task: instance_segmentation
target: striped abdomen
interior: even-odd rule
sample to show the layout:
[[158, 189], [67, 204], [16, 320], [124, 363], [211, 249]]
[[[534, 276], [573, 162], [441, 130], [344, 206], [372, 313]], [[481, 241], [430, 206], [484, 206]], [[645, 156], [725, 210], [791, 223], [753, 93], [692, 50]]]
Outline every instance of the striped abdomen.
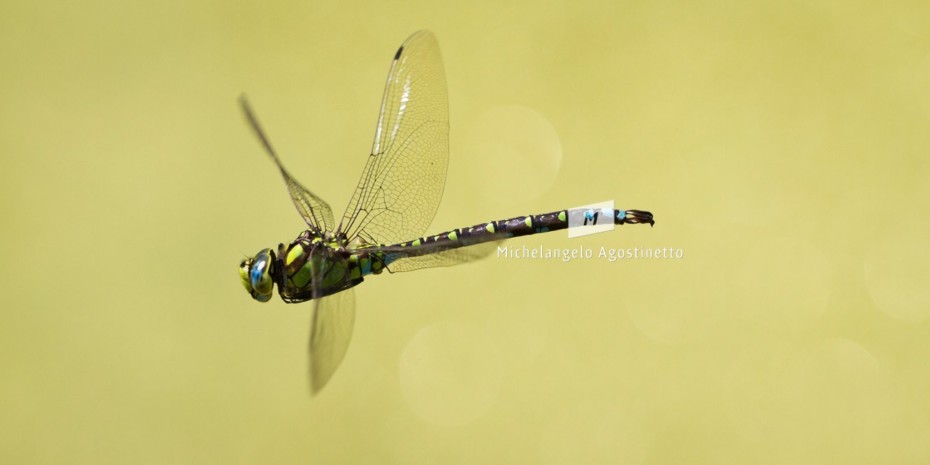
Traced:
[[[446, 254], [462, 247], [510, 238], [565, 229], [569, 227], [581, 227], [608, 224], [605, 220], [610, 221], [617, 225], [630, 224], [655, 224], [651, 212], [636, 210], [613, 210], [573, 209], [535, 215], [523, 216], [480, 224], [469, 227], [456, 229], [431, 236], [422, 237], [414, 240], [386, 246], [376, 246], [359, 254], [366, 258], [370, 257], [376, 261], [382, 260], [387, 267], [393, 271], [392, 263], [398, 260], [427, 256], [431, 254]], [[444, 266], [470, 260], [465, 256], [443, 260], [438, 257], [430, 263], [407, 268], [400, 271], [432, 266]]]

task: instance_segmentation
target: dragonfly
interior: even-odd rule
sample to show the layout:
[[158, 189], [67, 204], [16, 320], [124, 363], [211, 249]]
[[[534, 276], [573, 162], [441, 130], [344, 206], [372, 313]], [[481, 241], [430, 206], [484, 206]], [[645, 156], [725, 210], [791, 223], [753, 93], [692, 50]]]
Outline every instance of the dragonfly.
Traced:
[[649, 211], [570, 209], [485, 222], [428, 236], [424, 235], [438, 208], [444, 188], [449, 157], [449, 116], [446, 81], [438, 43], [433, 33], [423, 30], [408, 37], [394, 54], [383, 95], [372, 148], [357, 186], [338, 225], [329, 205], [297, 181], [284, 166], [244, 95], [239, 100], [248, 124], [280, 172], [289, 195], [307, 227], [293, 242], [262, 250], [238, 264], [242, 284], [254, 300], [265, 303], [272, 298], [275, 286], [284, 303], [314, 302], [310, 326], [309, 351], [311, 394], [317, 394], [328, 382], [343, 360], [350, 343], [355, 319], [354, 287], [373, 275], [460, 264], [486, 257], [498, 242], [510, 238], [565, 229], [601, 214], [612, 218], [613, 224], [655, 224]]

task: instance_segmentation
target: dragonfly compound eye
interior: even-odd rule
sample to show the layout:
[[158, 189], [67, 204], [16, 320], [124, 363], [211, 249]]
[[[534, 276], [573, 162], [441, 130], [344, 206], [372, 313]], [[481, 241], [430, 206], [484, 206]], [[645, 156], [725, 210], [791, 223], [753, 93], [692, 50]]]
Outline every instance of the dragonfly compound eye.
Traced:
[[269, 249], [263, 249], [252, 259], [244, 261], [240, 266], [240, 274], [243, 284], [255, 300], [266, 302], [271, 298], [273, 291], [272, 266], [274, 261], [274, 253]]

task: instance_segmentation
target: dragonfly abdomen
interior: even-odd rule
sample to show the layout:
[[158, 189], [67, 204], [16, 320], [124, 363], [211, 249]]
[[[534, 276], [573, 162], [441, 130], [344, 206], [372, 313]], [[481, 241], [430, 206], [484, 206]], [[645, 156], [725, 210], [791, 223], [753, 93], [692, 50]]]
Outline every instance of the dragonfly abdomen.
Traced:
[[370, 258], [376, 262], [378, 267], [389, 266], [396, 260], [415, 257], [442, 252], [487, 242], [560, 230], [573, 226], [602, 225], [611, 221], [615, 224], [655, 224], [651, 212], [636, 210], [614, 210], [570, 209], [534, 215], [522, 216], [475, 225], [392, 245], [378, 246], [363, 255], [365, 259]]
[[489, 241], [566, 229], [573, 223], [582, 227], [587, 225], [604, 224], [604, 216], [610, 215], [613, 224], [640, 224], [644, 223], [655, 224], [651, 212], [636, 210], [614, 210], [572, 209], [534, 215], [522, 216], [461, 228], [399, 244], [401, 246], [414, 247], [426, 244], [438, 244], [443, 243], [469, 245]]
[[505, 238], [516, 237], [565, 229], [573, 225], [583, 227], [588, 225], [603, 224], [612, 222], [619, 225], [628, 224], [654, 223], [651, 213], [637, 210], [606, 210], [584, 209], [571, 209], [535, 215], [522, 216], [488, 223], [488, 232], [495, 236], [504, 235]]

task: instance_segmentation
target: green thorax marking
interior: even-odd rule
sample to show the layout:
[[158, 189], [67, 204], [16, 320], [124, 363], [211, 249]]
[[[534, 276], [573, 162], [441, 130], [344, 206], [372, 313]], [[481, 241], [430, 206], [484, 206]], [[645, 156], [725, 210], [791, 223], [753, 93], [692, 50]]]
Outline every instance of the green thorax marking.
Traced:
[[325, 295], [333, 291], [345, 288], [348, 280], [360, 278], [360, 273], [353, 273], [353, 269], [359, 269], [358, 260], [352, 261], [343, 241], [332, 239], [325, 240], [309, 231], [304, 231], [288, 248], [284, 259], [285, 277], [285, 293], [293, 294], [312, 291], [313, 283], [311, 282], [314, 276], [320, 277], [319, 283], [321, 293]]

